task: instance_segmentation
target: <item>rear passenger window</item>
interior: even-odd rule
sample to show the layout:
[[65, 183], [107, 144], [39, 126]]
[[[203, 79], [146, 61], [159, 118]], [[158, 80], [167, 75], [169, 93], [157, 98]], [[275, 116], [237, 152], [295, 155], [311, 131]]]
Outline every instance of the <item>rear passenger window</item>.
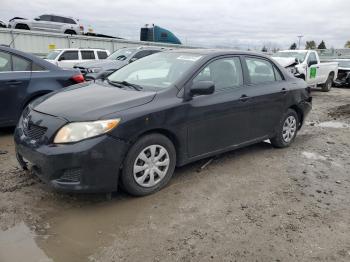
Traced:
[[12, 71], [11, 64], [11, 55], [5, 52], [0, 52], [0, 72], [3, 72]]
[[274, 66], [273, 68], [274, 70], [276, 81], [280, 81], [284, 79], [283, 78], [279, 70]]
[[81, 51], [81, 55], [83, 60], [90, 60], [95, 59], [95, 56], [93, 51]]
[[103, 51], [97, 51], [98, 58], [101, 59], [106, 59], [108, 57], [107, 52]]
[[63, 18], [64, 22], [64, 23], [71, 24], [76, 24], [76, 23], [73, 19], [67, 18]]
[[215, 91], [217, 92], [229, 90], [239, 87], [243, 84], [243, 75], [240, 60], [237, 56], [232, 58], [225, 58], [216, 60], [212, 62], [208, 65], [197, 75], [193, 81], [213, 81], [215, 85]]
[[245, 58], [248, 69], [249, 74], [251, 83], [256, 84], [260, 83], [264, 83], [274, 81], [276, 81], [274, 69], [271, 63], [265, 60], [257, 58]]
[[78, 51], [66, 51], [60, 56], [59, 61], [68, 60], [79, 60]]
[[64, 21], [65, 23], [64, 18], [57, 16], [52, 16], [52, 20], [53, 22], [64, 23]]
[[13, 67], [13, 71], [31, 71], [31, 62], [27, 60], [13, 55], [12, 57]]
[[35, 63], [32, 63], [32, 71], [45, 71], [46, 69], [39, 65]]

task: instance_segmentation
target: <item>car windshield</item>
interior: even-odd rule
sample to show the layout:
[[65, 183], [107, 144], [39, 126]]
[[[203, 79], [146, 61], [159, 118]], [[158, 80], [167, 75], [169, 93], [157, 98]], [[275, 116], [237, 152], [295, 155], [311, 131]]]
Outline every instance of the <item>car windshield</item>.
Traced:
[[276, 57], [290, 57], [297, 58], [301, 64], [304, 61], [307, 53], [305, 52], [295, 52], [291, 51], [289, 52], [277, 52], [275, 56]]
[[128, 83], [140, 86], [145, 90], [155, 90], [166, 89], [172, 85], [203, 56], [196, 54], [164, 52], [160, 52], [136, 61], [126, 66], [115, 72], [108, 77], [108, 81], [115, 82], [128, 82]]
[[339, 63], [339, 67], [348, 68], [350, 68], [350, 61], [346, 60], [347, 61], [336, 61]]
[[53, 60], [57, 58], [57, 56], [62, 52], [59, 50], [55, 50], [50, 52], [49, 52], [47, 56], [46, 55], [46, 59], [51, 60]]
[[130, 56], [136, 49], [120, 49], [116, 51], [110, 55], [107, 59], [114, 60], [124, 60]]

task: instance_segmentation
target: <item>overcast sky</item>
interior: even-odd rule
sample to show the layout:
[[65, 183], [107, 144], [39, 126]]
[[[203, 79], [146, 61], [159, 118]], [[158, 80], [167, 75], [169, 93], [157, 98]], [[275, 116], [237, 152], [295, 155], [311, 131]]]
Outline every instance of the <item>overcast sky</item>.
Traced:
[[211, 47], [221, 47], [260, 48], [264, 44], [270, 47], [288, 48], [292, 42], [297, 42], [297, 35], [304, 35], [303, 44], [307, 40], [315, 40], [317, 44], [323, 39], [328, 47], [342, 48], [347, 40], [350, 40], [350, 0], [320, 0], [316, 1], [306, 0], [209, 0], [194, 0], [190, 1], [180, 0], [165, 1], [159, 0], [79, 0], [0, 0], [0, 20], [6, 21], [15, 16], [30, 18], [46, 13], [62, 14], [78, 18], [85, 27], [91, 26], [95, 32], [112, 35], [134, 40], [139, 40], [139, 28], [148, 23], [153, 23], [168, 29], [177, 35], [184, 44]]

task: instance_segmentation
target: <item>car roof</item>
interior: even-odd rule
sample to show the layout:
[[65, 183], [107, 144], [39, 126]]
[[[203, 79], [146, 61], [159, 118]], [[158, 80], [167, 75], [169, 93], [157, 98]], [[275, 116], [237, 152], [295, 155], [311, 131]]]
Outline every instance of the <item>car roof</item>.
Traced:
[[79, 51], [90, 50], [103, 51], [107, 51], [107, 50], [100, 48], [61, 48], [57, 49], [53, 49], [52, 51], [64, 51], [68, 50], [69, 51], [77, 51], [81, 50]]
[[39, 15], [40, 16], [44, 15], [57, 16], [65, 18], [69, 18], [74, 20], [78, 20], [74, 18], [74, 17], [62, 15], [56, 14], [51, 14], [53, 13], [50, 14], [47, 13]]
[[214, 56], [227, 55], [255, 55], [269, 58], [269, 56], [265, 55], [266, 54], [250, 51], [235, 50], [225, 49], [178, 49], [174, 50], [169, 50], [165, 52], [182, 53], [194, 54], [203, 55], [210, 55]]
[[8, 52], [9, 53], [20, 56], [29, 60], [49, 70], [54, 71], [62, 70], [62, 69], [51, 63], [43, 59], [31, 54], [20, 51], [16, 49], [11, 48], [3, 45], [0, 45], [0, 51]]
[[277, 52], [290, 52], [301, 53], [305, 53], [309, 51], [316, 51], [314, 50], [282, 50]]

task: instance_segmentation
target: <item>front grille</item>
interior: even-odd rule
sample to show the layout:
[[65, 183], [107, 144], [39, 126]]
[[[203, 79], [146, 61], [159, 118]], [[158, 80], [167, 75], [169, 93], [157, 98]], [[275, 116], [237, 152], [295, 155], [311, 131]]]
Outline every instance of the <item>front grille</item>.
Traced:
[[48, 128], [40, 126], [30, 123], [29, 122], [27, 127], [23, 129], [23, 131], [25, 135], [26, 136], [33, 140], [40, 140], [46, 132]]
[[80, 182], [81, 178], [81, 172], [82, 172], [81, 168], [76, 168], [74, 169], [69, 169], [65, 170], [62, 176], [60, 177], [59, 182], [73, 183], [77, 183]]

